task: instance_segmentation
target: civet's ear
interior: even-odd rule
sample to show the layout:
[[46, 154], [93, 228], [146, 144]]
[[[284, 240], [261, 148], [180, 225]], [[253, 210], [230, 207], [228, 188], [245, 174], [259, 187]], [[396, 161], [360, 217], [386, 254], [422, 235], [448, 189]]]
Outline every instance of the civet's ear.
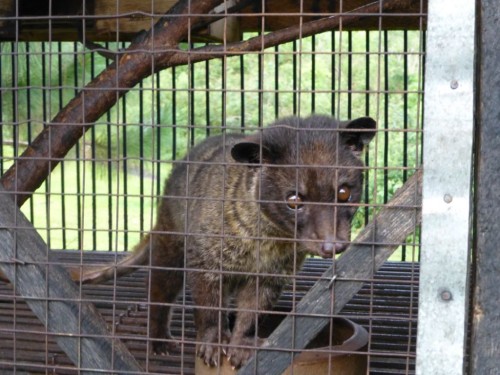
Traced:
[[366, 145], [373, 139], [376, 133], [377, 124], [375, 120], [369, 117], [361, 117], [341, 124], [341, 129], [340, 136], [342, 142], [349, 146], [352, 151], [357, 154], [361, 153]]
[[270, 150], [258, 143], [247, 140], [245, 140], [234, 145], [231, 150], [231, 154], [234, 160], [241, 163], [250, 164], [257, 164], [270, 163], [272, 159]]

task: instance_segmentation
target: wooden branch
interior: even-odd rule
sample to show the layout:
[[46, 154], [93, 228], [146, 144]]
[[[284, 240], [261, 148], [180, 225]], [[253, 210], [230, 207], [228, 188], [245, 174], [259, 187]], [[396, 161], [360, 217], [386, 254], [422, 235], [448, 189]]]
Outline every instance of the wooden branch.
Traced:
[[[292, 315], [287, 316], [269, 338], [269, 347], [259, 350], [256, 358], [252, 358], [247, 365], [237, 373], [246, 375], [255, 374], [281, 374], [291, 363], [293, 356], [292, 352], [282, 350], [287, 349], [302, 350], [330, 321], [329, 316], [338, 314], [345, 305], [359, 290], [363, 285], [365, 280], [371, 280], [375, 273], [406, 238], [410, 234], [414, 231], [421, 219], [421, 201], [422, 171], [420, 170], [411, 177], [387, 205], [382, 208], [377, 216], [369, 223], [341, 257], [324, 273], [322, 278], [317, 282], [298, 304]], [[272, 347], [281, 349], [273, 351]], [[335, 274], [335, 282], [331, 282]]]
[[128, 372], [138, 373], [142, 369], [121, 341], [111, 337], [105, 322], [92, 303], [82, 301], [78, 285], [73, 282], [62, 266], [47, 264], [47, 246], [36, 230], [14, 203], [11, 197], [12, 193], [7, 193], [0, 184], [0, 268], [12, 284], [16, 294], [21, 295], [38, 318], [46, 326], [48, 334], [53, 334], [59, 346], [68, 356], [75, 366], [86, 370], [81, 372], [86, 374], [95, 373], [90, 370], [114, 370], [119, 373]]
[[260, 50], [296, 39], [358, 21], [362, 17], [370, 15], [380, 15], [384, 12], [389, 11], [409, 9], [416, 0], [384, 0], [382, 9], [378, 1], [344, 14], [306, 23], [299, 27], [292, 27], [237, 43], [218, 46], [209, 46], [189, 51], [180, 51], [177, 47], [179, 42], [189, 34], [191, 28], [201, 22], [206, 22], [206, 14], [218, 5], [223, 0], [182, 0], [168, 12], [167, 16], [161, 19], [147, 35], [144, 39], [133, 43], [117, 61], [111, 65], [90, 83], [55, 117], [50, 125], [45, 128], [8, 171], [0, 179], [6, 190], [16, 192], [15, 198], [18, 205], [22, 205], [43, 182], [49, 174], [88, 129], [132, 87], [146, 77], [164, 68], [231, 55]]
[[[138, 43], [132, 43], [124, 54], [91, 82], [73, 99], [65, 107], [37, 137], [10, 169], [2, 177], [0, 181], [6, 190], [16, 192], [16, 202], [20, 207], [45, 180], [49, 174], [88, 129], [131, 88], [158, 69], [157, 61], [166, 61], [177, 52], [178, 43], [189, 35], [191, 26], [195, 25], [198, 19], [218, 5], [223, 0], [180, 0], [163, 18], [159, 20], [145, 38]], [[144, 51], [157, 51], [157, 53], [145, 53]]]
[[355, 23], [368, 16], [382, 16], [385, 12], [398, 10], [401, 11], [412, 8], [412, 4], [417, 0], [386, 0], [381, 3], [378, 1], [362, 6], [351, 11], [334, 16], [323, 18], [305, 23], [301, 26], [290, 27], [267, 34], [258, 36], [245, 41], [232, 43], [224, 45], [211, 45], [187, 51], [180, 51], [171, 57], [168, 61], [161, 65], [162, 69], [179, 65], [209, 60], [226, 56], [230, 56], [242, 54], [254, 51], [260, 51], [266, 48], [272, 47], [319, 33], [339, 28], [342, 25], [350, 25]]

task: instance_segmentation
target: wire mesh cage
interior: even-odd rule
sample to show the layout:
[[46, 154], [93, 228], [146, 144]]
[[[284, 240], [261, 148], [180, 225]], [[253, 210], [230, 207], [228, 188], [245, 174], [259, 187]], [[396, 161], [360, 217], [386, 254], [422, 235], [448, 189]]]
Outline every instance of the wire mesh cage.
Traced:
[[[420, 242], [422, 134], [426, 5], [423, 1], [344, 2], [218, 1], [86, 1], [70, 4], [49, 0], [42, 6], [14, 0], [1, 9], [0, 58], [0, 168], [5, 196], [15, 203], [7, 229], [18, 231], [4, 241], [15, 255], [1, 259], [0, 369], [14, 373], [237, 373], [252, 373], [411, 374], [415, 372]], [[24, 237], [37, 236], [38, 258], [23, 255]]]

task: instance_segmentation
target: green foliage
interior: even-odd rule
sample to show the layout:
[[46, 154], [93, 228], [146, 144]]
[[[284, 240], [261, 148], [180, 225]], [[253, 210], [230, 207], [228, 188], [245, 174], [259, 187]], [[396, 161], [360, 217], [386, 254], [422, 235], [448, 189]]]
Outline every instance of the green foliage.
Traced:
[[[331, 114], [342, 119], [370, 115], [378, 121], [380, 131], [368, 152], [367, 193], [369, 208], [360, 210], [354, 222], [353, 233], [357, 232], [395, 192], [420, 163], [421, 154], [422, 72], [421, 33], [399, 31], [375, 32], [328, 32], [260, 52], [224, 58], [166, 70], [146, 79], [131, 90], [95, 124], [32, 200], [37, 209], [24, 208], [53, 248], [120, 249], [133, 245], [154, 219], [154, 197], [161, 192], [161, 182], [169, 174], [170, 160], [182, 157], [193, 144], [212, 134], [228, 131], [251, 130], [274, 121], [277, 117], [315, 113]], [[18, 146], [30, 141], [85, 85], [109, 64], [104, 58], [74, 43], [1, 43], [0, 47], [2, 147], [0, 158], [2, 172], [21, 151]], [[126, 46], [110, 43], [106, 47], [115, 51]], [[11, 149], [4, 140], [12, 140], [15, 147]]]

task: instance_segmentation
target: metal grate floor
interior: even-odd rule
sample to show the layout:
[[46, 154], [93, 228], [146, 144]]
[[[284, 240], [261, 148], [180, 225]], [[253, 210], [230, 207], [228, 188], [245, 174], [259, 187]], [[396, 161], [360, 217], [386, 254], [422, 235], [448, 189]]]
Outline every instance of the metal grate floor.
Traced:
[[[368, 347], [369, 373], [374, 375], [387, 374], [414, 374], [415, 345], [418, 292], [418, 263], [395, 262], [385, 264], [375, 276], [372, 282], [368, 282], [344, 308], [341, 315], [362, 325], [368, 330], [370, 337]], [[124, 342], [146, 371], [152, 374], [194, 374], [194, 346], [195, 332], [189, 296], [185, 297], [186, 309], [175, 308], [172, 327], [173, 336], [183, 338], [180, 352], [165, 356], [147, 355], [147, 295], [144, 279], [147, 272], [139, 271], [117, 280], [116, 287], [112, 281], [101, 285], [83, 286], [84, 298], [93, 302], [108, 323], [111, 331]], [[20, 297], [15, 296], [10, 285], [0, 282], [0, 373], [59, 374], [79, 374], [78, 370], [58, 347], [53, 337], [49, 334]], [[276, 309], [280, 311], [289, 311], [295, 301], [307, 291], [328, 267], [330, 262], [319, 259], [308, 259], [297, 278], [295, 299], [289, 288], [283, 293]], [[80, 253], [56, 252], [54, 258], [65, 263], [80, 261]], [[111, 254], [94, 254], [84, 257], [93, 263], [108, 262]]]

